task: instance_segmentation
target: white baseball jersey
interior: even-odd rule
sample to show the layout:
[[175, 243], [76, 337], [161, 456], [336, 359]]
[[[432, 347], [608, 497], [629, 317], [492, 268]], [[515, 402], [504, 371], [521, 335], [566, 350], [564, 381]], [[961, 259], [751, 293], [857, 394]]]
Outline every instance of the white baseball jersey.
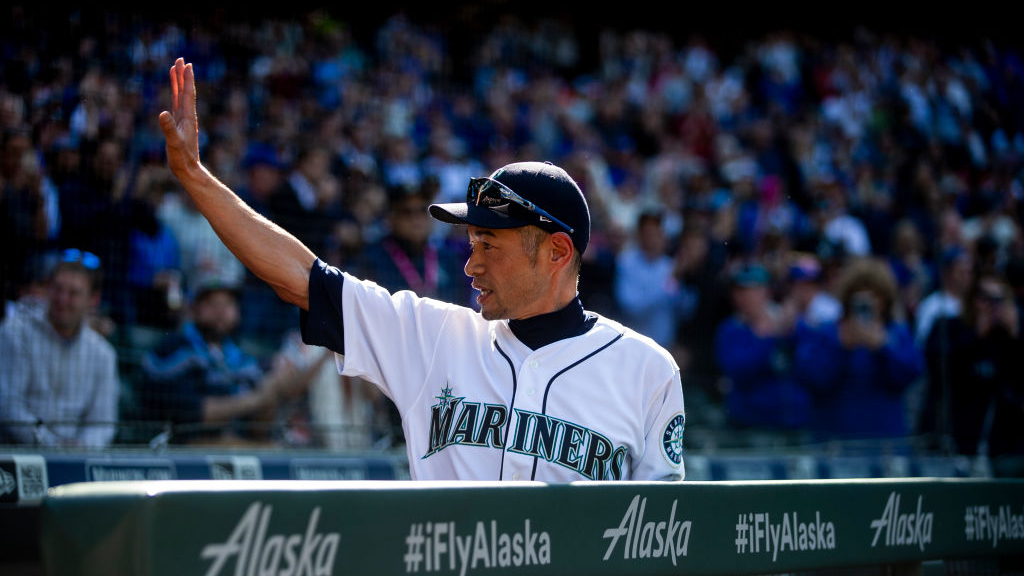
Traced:
[[532, 350], [514, 336], [506, 321], [488, 321], [471, 309], [417, 296], [408, 290], [391, 294], [376, 284], [347, 275], [318, 261], [310, 280], [310, 308], [302, 322], [308, 343], [333, 347], [341, 335], [329, 336], [331, 321], [343, 323], [343, 354], [337, 354], [341, 374], [361, 377], [376, 384], [393, 401], [401, 414], [412, 479], [529, 480], [553, 482], [608, 479], [674, 480], [683, 478], [682, 443], [684, 408], [679, 369], [670, 354], [651, 340], [600, 315], [588, 331]]

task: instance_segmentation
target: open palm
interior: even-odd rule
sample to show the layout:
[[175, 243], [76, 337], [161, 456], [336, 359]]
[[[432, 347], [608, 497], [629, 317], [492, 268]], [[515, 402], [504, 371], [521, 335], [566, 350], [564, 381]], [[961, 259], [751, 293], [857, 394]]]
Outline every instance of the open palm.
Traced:
[[198, 122], [196, 110], [196, 93], [192, 63], [186, 64], [182, 58], [178, 58], [170, 70], [170, 80], [172, 92], [172, 106], [170, 111], [162, 111], [159, 116], [160, 125], [165, 135], [168, 163], [173, 172], [178, 175], [199, 164], [198, 129]]

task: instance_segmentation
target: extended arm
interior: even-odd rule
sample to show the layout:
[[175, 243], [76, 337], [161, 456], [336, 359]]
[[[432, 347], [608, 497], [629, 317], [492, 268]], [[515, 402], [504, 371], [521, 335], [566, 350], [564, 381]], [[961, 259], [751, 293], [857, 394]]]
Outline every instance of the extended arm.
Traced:
[[263, 217], [248, 206], [233, 192], [210, 173], [199, 161], [198, 120], [196, 110], [196, 92], [192, 65], [179, 58], [170, 71], [172, 94], [172, 109], [159, 114], [159, 122], [164, 133], [169, 167], [224, 243], [239, 260], [257, 276], [268, 283], [283, 300], [308, 310], [308, 277], [316, 257], [306, 246], [282, 228]]

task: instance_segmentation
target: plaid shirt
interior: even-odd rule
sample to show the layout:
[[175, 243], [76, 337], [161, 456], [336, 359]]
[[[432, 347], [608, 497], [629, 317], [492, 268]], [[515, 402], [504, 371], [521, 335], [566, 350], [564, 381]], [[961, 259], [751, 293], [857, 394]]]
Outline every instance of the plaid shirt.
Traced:
[[119, 390], [115, 350], [108, 341], [86, 325], [70, 340], [61, 337], [47, 321], [44, 306], [41, 310], [19, 312], [5, 319], [0, 326], [0, 439], [18, 444], [96, 448], [106, 447], [112, 441], [115, 431]]

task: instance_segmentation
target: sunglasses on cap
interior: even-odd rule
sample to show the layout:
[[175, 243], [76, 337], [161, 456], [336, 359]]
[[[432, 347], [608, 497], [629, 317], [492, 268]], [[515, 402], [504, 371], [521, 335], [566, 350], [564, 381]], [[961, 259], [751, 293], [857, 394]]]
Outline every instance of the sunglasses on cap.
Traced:
[[98, 256], [90, 252], [77, 249], [66, 249], [62, 254], [62, 261], [72, 263], [81, 263], [86, 269], [95, 270], [100, 267], [101, 262]]
[[572, 234], [574, 229], [530, 201], [525, 199], [502, 183], [489, 177], [470, 178], [467, 194], [467, 202], [480, 206], [482, 201], [485, 207], [494, 207], [511, 202], [539, 216], [541, 220], [551, 222], [565, 229], [568, 233]]

